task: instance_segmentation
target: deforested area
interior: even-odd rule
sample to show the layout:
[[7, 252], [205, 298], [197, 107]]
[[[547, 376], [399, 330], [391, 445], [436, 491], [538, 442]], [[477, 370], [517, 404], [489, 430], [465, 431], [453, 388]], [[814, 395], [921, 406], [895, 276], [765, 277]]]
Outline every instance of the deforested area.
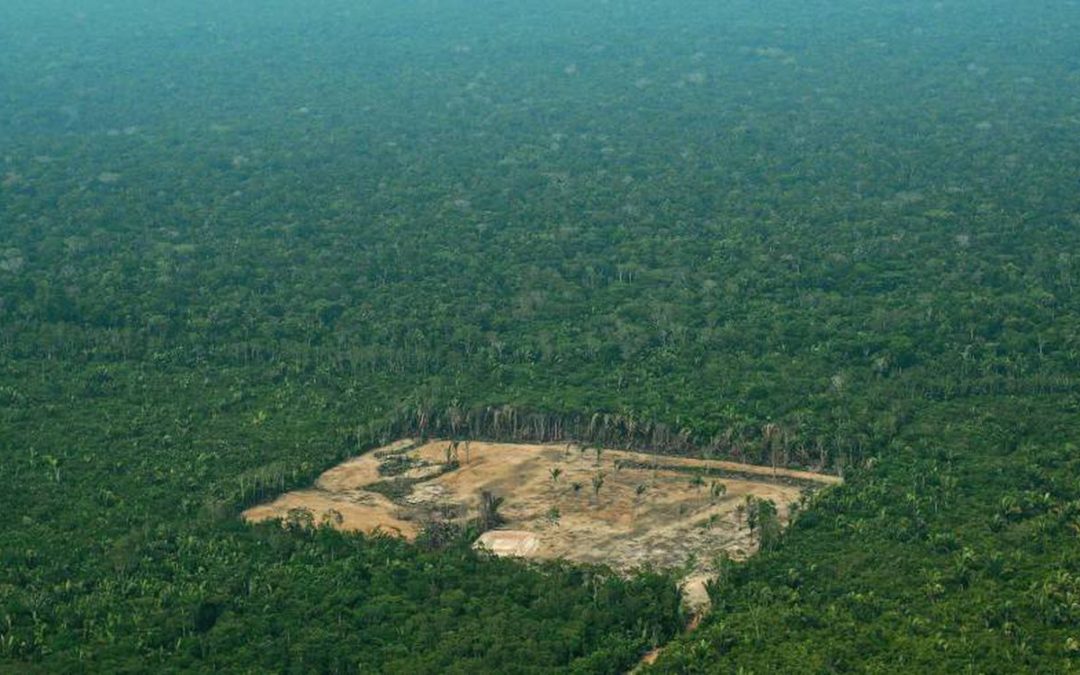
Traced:
[[394, 1], [16, 0], [0, 3], [0, 509], [0, 672], [628, 672], [1069, 672], [1080, 667], [1080, 190], [1080, 57], [1076, 3], [825, 0]]

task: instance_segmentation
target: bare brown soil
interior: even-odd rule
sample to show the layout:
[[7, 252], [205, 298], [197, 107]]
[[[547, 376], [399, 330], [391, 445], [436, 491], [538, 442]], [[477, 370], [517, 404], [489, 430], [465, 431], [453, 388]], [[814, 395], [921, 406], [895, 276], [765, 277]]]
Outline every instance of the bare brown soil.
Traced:
[[[714, 557], [723, 551], [736, 560], [751, 555], [757, 547], [740, 507], [750, 497], [773, 500], [784, 523], [790, 506], [805, 491], [840, 482], [834, 476], [721, 461], [652, 455], [629, 451], [584, 449], [576, 444], [540, 445], [476, 442], [460, 443], [452, 455], [449, 441], [431, 441], [421, 445], [407, 439], [351, 459], [321, 475], [312, 488], [288, 493], [269, 503], [251, 508], [242, 514], [250, 521], [289, 517], [291, 509], [308, 509], [315, 523], [325, 520], [344, 530], [370, 532], [381, 530], [413, 539], [428, 521], [475, 518], [484, 490], [502, 497], [503, 526], [482, 536], [476, 544], [500, 555], [606, 564], [625, 571], [644, 565], [683, 570], [685, 603], [695, 611], [708, 605], [705, 587]], [[603, 482], [595, 489], [597, 476]]]

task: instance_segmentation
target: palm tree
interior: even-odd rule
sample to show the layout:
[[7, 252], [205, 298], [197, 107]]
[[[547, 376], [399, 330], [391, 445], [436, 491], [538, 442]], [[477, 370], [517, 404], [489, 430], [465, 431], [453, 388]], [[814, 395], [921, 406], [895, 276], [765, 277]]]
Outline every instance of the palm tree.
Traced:
[[604, 473], [598, 471], [593, 477], [591, 481], [597, 506], [599, 505], [598, 494], [604, 483]]
[[699, 474], [691, 478], [690, 484], [697, 490], [704, 486], [704, 478]]
[[773, 548], [779, 539], [781, 529], [778, 512], [774, 502], [768, 499], [757, 499], [756, 504], [756, 514], [759, 546], [763, 549]]
[[637, 509], [640, 505], [640, 503], [647, 489], [647, 487], [643, 482], [635, 487], [635, 504], [634, 515], [636, 520]]
[[762, 434], [765, 444], [765, 449], [769, 456], [774, 475], [776, 474], [777, 464], [777, 441], [781, 436], [781, 431], [778, 425], [770, 422], [764, 425], [762, 429]]
[[752, 535], [758, 524], [758, 510], [757, 505], [758, 501], [753, 495], [747, 495], [745, 499], [745, 511], [749, 529]]
[[710, 492], [713, 503], [725, 494], [727, 490], [726, 485], [719, 481], [714, 480], [710, 484]]
[[481, 531], [486, 531], [498, 526], [504, 521], [498, 511], [503, 502], [503, 498], [494, 496], [492, 492], [485, 490], [481, 494], [481, 499], [478, 519], [478, 523]]
[[556, 466], [549, 469], [549, 473], [551, 478], [552, 484], [553, 491], [557, 486], [559, 478], [562, 473], [562, 469]]
[[554, 505], [550, 507], [547, 513], [547, 518], [550, 524], [554, 526], [558, 526], [560, 521], [561, 515], [560, 509]]

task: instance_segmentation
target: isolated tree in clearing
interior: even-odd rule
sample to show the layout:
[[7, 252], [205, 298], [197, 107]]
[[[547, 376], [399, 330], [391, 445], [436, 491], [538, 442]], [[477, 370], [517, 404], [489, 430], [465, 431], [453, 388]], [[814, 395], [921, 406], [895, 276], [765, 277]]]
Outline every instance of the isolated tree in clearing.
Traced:
[[503, 497], [497, 497], [490, 491], [484, 490], [481, 494], [480, 506], [478, 517], [478, 526], [482, 532], [495, 528], [503, 522], [502, 516], [497, 512], [503, 501]]
[[557, 527], [559, 524], [561, 517], [561, 512], [557, 505], [552, 505], [547, 513], [547, 519], [550, 525]]
[[726, 485], [719, 481], [712, 481], [710, 484], [710, 494], [712, 499], [711, 501], [715, 504], [717, 500], [727, 493], [727, 489]]
[[596, 505], [599, 506], [599, 493], [605, 482], [605, 476], [603, 472], [598, 471], [593, 477], [591, 481]]
[[635, 488], [634, 513], [635, 520], [636, 520], [638, 507], [639, 507], [642, 499], [648, 487], [643, 483], [639, 483]]

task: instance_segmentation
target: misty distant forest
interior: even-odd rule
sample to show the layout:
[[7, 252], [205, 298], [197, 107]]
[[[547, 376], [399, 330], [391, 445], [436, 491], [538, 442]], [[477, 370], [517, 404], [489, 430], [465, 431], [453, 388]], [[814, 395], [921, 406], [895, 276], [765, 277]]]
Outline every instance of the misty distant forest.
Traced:
[[[1080, 670], [1080, 2], [948, 0], [398, 0], [3, 0], [0, 16], [0, 672], [624, 673], [662, 645], [650, 672], [825, 672], [1060, 673]], [[473, 549], [474, 527], [424, 533], [416, 542], [295, 523], [245, 524], [239, 512], [311, 481], [339, 462], [403, 436], [582, 443], [827, 472], [845, 480], [811, 498], [785, 530], [744, 563], [717, 559], [710, 611], [691, 632], [672, 569], [646, 569], [628, 577], [603, 566], [501, 559]]]

